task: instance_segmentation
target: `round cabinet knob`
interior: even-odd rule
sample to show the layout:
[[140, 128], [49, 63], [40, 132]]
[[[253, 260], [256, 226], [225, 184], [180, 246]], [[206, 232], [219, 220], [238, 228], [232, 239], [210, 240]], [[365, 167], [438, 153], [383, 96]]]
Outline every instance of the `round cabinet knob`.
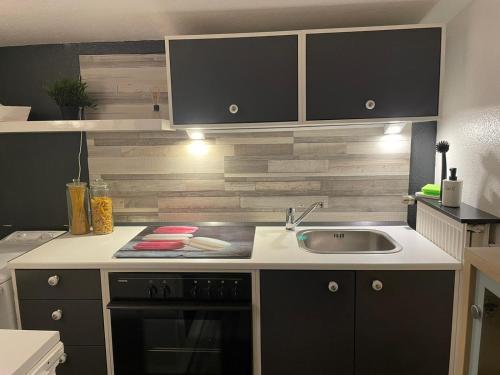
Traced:
[[372, 289], [377, 292], [382, 290], [383, 288], [383, 283], [379, 280], [374, 280], [372, 283]]
[[67, 360], [67, 353], [64, 353], [60, 356], [59, 360], [59, 364], [64, 364]]
[[471, 315], [473, 319], [481, 319], [482, 315], [482, 311], [480, 307], [477, 305], [472, 305], [471, 308]]
[[373, 100], [371, 99], [366, 101], [365, 105], [368, 110], [372, 110], [375, 109], [376, 105], [376, 102]]
[[229, 112], [232, 114], [236, 114], [239, 110], [238, 106], [235, 104], [231, 104], [229, 107]]
[[333, 293], [337, 292], [339, 290], [339, 286], [337, 282], [334, 281], [330, 281], [328, 284], [328, 290]]
[[52, 312], [51, 317], [53, 320], [57, 321], [62, 319], [63, 315], [63, 313], [61, 309], [59, 309], [57, 310]]
[[58, 285], [60, 279], [58, 275], [53, 275], [48, 278], [48, 283], [50, 286], [54, 286]]

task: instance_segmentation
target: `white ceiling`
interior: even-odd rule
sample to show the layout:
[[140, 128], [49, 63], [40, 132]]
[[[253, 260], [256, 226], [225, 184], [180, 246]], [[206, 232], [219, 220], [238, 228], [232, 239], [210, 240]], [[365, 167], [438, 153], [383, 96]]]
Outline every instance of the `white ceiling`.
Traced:
[[164, 35], [242, 32], [356, 26], [418, 23], [438, 0], [235, 0], [0, 0], [0, 46], [34, 44], [78, 42], [163, 39]]

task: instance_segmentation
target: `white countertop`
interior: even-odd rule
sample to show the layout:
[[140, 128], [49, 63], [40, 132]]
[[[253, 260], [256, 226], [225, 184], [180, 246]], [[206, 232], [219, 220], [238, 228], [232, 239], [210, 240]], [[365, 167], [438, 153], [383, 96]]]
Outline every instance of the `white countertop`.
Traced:
[[[67, 234], [15, 259], [8, 264], [10, 269], [57, 269], [70, 268], [140, 270], [247, 270], [270, 269], [337, 269], [362, 270], [367, 269], [406, 270], [455, 270], [461, 268], [461, 263], [443, 251], [409, 227], [398, 226], [354, 227], [358, 229], [368, 228], [386, 232], [404, 248], [401, 252], [388, 254], [321, 254], [311, 253], [299, 248], [294, 232], [286, 231], [283, 226], [269, 227], [256, 227], [252, 259], [113, 259], [114, 253], [142, 230], [145, 226], [117, 226], [111, 235], [94, 235], [74, 236]], [[333, 228], [337, 229], [353, 227], [322, 227], [320, 229]], [[313, 227], [301, 226], [300, 229], [319, 228]]]
[[59, 333], [54, 331], [9, 330], [0, 330], [0, 374], [23, 375], [28, 373], [60, 340]]

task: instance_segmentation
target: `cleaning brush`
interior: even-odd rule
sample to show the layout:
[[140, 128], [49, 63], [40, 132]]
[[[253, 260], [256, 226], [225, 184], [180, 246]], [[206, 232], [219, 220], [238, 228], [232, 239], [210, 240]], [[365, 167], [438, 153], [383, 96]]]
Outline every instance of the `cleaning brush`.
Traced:
[[445, 180], [447, 176], [446, 177], [447, 169], [447, 163], [446, 154], [449, 150], [450, 146], [448, 142], [446, 141], [441, 141], [437, 143], [436, 148], [437, 152], [441, 153], [442, 157], [441, 183], [440, 199], [442, 202], [443, 184], [443, 180]]

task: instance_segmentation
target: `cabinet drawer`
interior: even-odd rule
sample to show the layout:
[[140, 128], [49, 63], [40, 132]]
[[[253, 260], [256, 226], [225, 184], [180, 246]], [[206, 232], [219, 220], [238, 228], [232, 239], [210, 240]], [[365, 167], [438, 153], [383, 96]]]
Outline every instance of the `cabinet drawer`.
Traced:
[[64, 351], [67, 355], [66, 362], [61, 364], [57, 368], [57, 375], [78, 375], [82, 374], [103, 375], [107, 375], [107, 368], [105, 348], [104, 346], [65, 346]]
[[[104, 333], [102, 303], [98, 300], [20, 300], [19, 304], [22, 327], [23, 329], [42, 330], [50, 330], [59, 331], [61, 335], [61, 341], [66, 345], [104, 345]], [[60, 320], [55, 320], [52, 314], [59, 310], [61, 314]]]
[[[16, 279], [18, 295], [18, 299], [101, 299], [100, 271], [96, 270], [16, 270]], [[49, 278], [53, 278], [50, 280], [53, 285], [49, 285]]]

